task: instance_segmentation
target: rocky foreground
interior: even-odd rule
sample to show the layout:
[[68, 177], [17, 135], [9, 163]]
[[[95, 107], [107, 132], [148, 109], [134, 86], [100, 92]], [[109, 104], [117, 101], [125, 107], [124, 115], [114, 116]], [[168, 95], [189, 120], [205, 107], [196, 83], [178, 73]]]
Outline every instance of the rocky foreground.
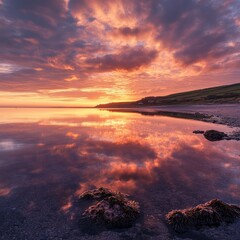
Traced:
[[[80, 195], [80, 199], [90, 200], [94, 201], [92, 205], [87, 208], [82, 214], [82, 218], [90, 222], [90, 224], [97, 224], [104, 225], [111, 228], [125, 228], [132, 227], [135, 223], [136, 219], [140, 216], [140, 210], [139, 203], [128, 199], [128, 195], [119, 192], [115, 192], [103, 187], [84, 192]], [[199, 229], [205, 227], [217, 227], [225, 223], [232, 223], [240, 217], [240, 207], [236, 205], [228, 204], [218, 199], [214, 199], [210, 201], [196, 206], [196, 207], [179, 210], [170, 211], [166, 216], [167, 223], [171, 226], [174, 231], [181, 233], [194, 229]]]
[[240, 207], [236, 205], [227, 204], [217, 199], [215, 199], [206, 203], [195, 206], [197, 207], [180, 210], [176, 210], [169, 212], [166, 216], [168, 222], [173, 228], [177, 232], [184, 232], [190, 229], [198, 229], [202, 227], [217, 227], [224, 223], [233, 223], [236, 219], [240, 217]]
[[91, 221], [94, 223], [103, 224], [109, 227], [119, 227], [117, 228], [131, 227], [134, 222], [139, 215], [140, 211], [139, 204], [135, 201], [128, 199], [128, 196], [119, 192], [114, 192], [108, 189], [104, 188], [97, 188], [99, 189], [90, 190], [81, 194], [80, 199], [97, 200], [90, 206], [84, 211], [83, 216], [86, 220]]

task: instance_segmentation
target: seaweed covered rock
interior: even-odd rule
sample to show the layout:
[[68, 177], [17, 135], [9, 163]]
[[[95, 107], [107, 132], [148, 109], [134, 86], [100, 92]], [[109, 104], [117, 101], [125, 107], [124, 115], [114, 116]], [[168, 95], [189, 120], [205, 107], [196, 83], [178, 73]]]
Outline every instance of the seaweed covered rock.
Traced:
[[112, 191], [106, 188], [101, 187], [96, 189], [86, 191], [84, 192], [80, 195], [80, 199], [90, 199], [88, 200], [92, 199], [101, 200], [107, 197], [109, 197], [117, 195], [123, 195], [121, 196], [125, 197], [129, 196], [118, 192], [116, 192]]
[[204, 136], [207, 140], [212, 141], [218, 141], [222, 140], [227, 137], [229, 136], [223, 132], [221, 132], [214, 130], [207, 130], [204, 134]]
[[190, 229], [198, 228], [200, 227], [207, 226], [211, 227], [218, 226], [223, 223], [232, 223], [235, 219], [240, 217], [240, 207], [238, 206], [225, 203], [217, 199], [215, 199], [203, 204], [201, 204], [195, 207], [181, 210], [176, 210], [169, 212], [166, 216], [168, 222], [173, 228], [177, 232], [184, 232]]
[[94, 199], [99, 200], [86, 209], [83, 214], [83, 217], [91, 221], [101, 224], [103, 224], [109, 227], [130, 227], [139, 215], [140, 211], [139, 204], [136, 202], [128, 199], [127, 195], [123, 194], [119, 192], [114, 192], [108, 189], [104, 188], [100, 188], [92, 190], [83, 193], [79, 198], [88, 199]]

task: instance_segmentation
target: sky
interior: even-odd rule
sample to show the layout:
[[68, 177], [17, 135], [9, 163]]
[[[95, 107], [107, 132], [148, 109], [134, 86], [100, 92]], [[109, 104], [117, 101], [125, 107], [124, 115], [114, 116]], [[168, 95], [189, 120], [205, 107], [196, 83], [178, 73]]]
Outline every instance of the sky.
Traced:
[[148, 96], [159, 96], [184, 91], [240, 82], [240, 0], [234, 0], [33, 0], [0, 0], [0, 106], [94, 106], [101, 103], [121, 101], [132, 101]]

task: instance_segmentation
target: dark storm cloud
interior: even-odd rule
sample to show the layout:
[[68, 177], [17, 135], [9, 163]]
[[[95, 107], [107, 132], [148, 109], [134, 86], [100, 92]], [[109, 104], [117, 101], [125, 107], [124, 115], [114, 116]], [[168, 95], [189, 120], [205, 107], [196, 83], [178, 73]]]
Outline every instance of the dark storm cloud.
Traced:
[[150, 64], [157, 56], [157, 51], [155, 50], [144, 49], [143, 47], [137, 47], [135, 48], [124, 48], [121, 53], [113, 54], [108, 54], [102, 57], [91, 58], [87, 60], [87, 63], [97, 66], [96, 67], [99, 71], [103, 71], [124, 70], [133, 70], [146, 65]]

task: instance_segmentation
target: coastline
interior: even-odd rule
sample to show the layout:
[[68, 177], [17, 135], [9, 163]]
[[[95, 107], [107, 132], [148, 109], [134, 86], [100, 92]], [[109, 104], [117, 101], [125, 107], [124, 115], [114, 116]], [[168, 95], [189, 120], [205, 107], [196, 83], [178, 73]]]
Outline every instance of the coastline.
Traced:
[[161, 116], [165, 116], [177, 118], [189, 119], [207, 122], [226, 125], [230, 127], [236, 128], [240, 128], [240, 104], [213, 104], [209, 105], [172, 105], [145, 107], [118, 108], [98, 108], [104, 110], [115, 112], [127, 112], [138, 113], [144, 115]]

